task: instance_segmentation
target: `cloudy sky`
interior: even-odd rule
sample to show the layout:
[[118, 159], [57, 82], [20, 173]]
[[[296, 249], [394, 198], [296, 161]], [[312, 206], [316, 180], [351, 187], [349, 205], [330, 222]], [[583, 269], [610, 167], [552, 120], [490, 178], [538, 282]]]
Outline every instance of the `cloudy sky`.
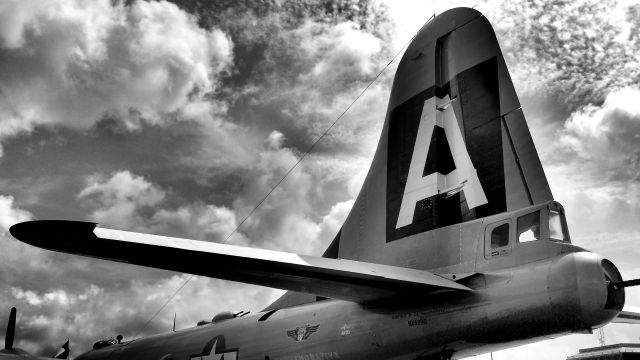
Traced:
[[[75, 356], [96, 341], [122, 333], [126, 338], [169, 330], [176, 312], [178, 328], [188, 327], [225, 309], [258, 311], [283, 292], [195, 276], [153, 322], [140, 331], [146, 321], [186, 279], [187, 275], [48, 252], [21, 244], [8, 236], [9, 225], [29, 219], [76, 219], [100, 222], [101, 226], [221, 242], [431, 15], [456, 6], [476, 6], [494, 25], [555, 197], [566, 207], [573, 242], [610, 258], [628, 278], [639, 278], [640, 195], [640, 3], [629, 1], [527, 1], [519, 5], [493, 0], [459, 1], [435, 5], [425, 1], [219, 1], [132, 1], [125, 3], [108, 0], [5, 0], [0, 2], [0, 285], [0, 315], [14, 305], [19, 307], [19, 347], [48, 356], [69, 336]], [[356, 196], [378, 140], [395, 67], [394, 63], [228, 243], [318, 255], [335, 235]], [[495, 359], [563, 359], [580, 348], [598, 345], [596, 335], [574, 335], [493, 354]], [[640, 329], [627, 325], [605, 326], [606, 342], [639, 342]], [[628, 290], [627, 304], [640, 305], [640, 290]]]

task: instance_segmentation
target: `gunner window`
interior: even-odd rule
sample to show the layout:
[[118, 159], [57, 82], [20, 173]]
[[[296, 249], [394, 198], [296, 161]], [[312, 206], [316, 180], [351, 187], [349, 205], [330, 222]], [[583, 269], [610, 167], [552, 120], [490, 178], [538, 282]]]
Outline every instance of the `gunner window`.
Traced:
[[485, 258], [488, 259], [505, 256], [511, 253], [511, 244], [510, 240], [513, 236], [512, 232], [511, 219], [505, 219], [488, 225], [485, 229]]
[[540, 212], [536, 210], [536, 212], [521, 216], [517, 220], [517, 238], [520, 243], [538, 240], [540, 239]]
[[507, 246], [509, 242], [509, 224], [505, 223], [493, 229], [491, 233], [491, 248], [494, 249], [501, 247]]
[[561, 216], [559, 212], [555, 210], [550, 210], [549, 215], [549, 221], [550, 239], [552, 240], [565, 242], [566, 240], [563, 229]]

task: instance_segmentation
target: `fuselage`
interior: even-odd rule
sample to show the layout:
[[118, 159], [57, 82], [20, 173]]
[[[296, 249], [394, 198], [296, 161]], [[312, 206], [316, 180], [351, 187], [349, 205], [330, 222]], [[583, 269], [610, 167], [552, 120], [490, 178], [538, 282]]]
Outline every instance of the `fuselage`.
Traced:
[[[224, 353], [224, 359], [293, 359], [297, 360], [354, 359], [408, 359], [450, 356], [461, 358], [538, 340], [542, 337], [552, 337], [574, 332], [587, 332], [612, 320], [623, 307], [625, 291], [612, 289], [607, 283], [621, 280], [619, 273], [609, 261], [570, 243], [542, 239], [524, 243], [515, 243], [507, 254], [498, 254], [491, 260], [479, 255], [475, 267], [483, 271], [458, 275], [457, 281], [471, 288], [470, 292], [445, 292], [427, 295], [421, 294], [405, 295], [382, 303], [366, 305], [338, 300], [324, 300], [288, 308], [276, 309], [254, 315], [234, 318], [193, 328], [113, 345], [81, 355], [78, 360], [119, 359], [221, 359]], [[479, 232], [484, 233], [509, 216], [482, 220]], [[512, 215], [515, 219], [527, 212], [547, 210], [547, 206], [538, 206]], [[485, 239], [480, 235], [476, 241], [479, 254], [484, 254]], [[509, 259], [516, 259], [525, 264], [513, 266]]]

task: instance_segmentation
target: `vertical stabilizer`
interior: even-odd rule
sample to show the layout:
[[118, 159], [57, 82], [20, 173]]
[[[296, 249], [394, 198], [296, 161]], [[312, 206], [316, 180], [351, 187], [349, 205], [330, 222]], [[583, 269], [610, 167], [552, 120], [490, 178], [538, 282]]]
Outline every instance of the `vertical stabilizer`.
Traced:
[[9, 319], [7, 325], [5, 337], [5, 347], [3, 347], [7, 350], [12, 350], [13, 348], [14, 339], [15, 335], [16, 315], [16, 308], [12, 306], [10, 313]]
[[[429, 247], [447, 257], [446, 244], [435, 250], [431, 243], [433, 237], [452, 237], [445, 229], [450, 226], [548, 201], [553, 198], [492, 27], [484, 16], [474, 9], [458, 8], [439, 15], [422, 29], [409, 46], [397, 69], [381, 138], [370, 170], [354, 206], [333, 246], [338, 248], [337, 257], [405, 266], [411, 266], [412, 253], [422, 247]], [[439, 256], [429, 267], [446, 266], [448, 261]], [[461, 246], [455, 237], [450, 241]]]
[[55, 354], [53, 358], [58, 359], [67, 359], [69, 355], [70, 351], [69, 346], [69, 339], [67, 339], [65, 343], [64, 343], [59, 351]]

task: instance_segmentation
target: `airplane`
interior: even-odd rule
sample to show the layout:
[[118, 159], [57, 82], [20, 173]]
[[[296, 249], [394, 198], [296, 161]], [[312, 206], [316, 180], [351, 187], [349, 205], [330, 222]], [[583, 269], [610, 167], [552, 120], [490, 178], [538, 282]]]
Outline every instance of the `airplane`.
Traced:
[[[35, 360], [52, 359], [49, 358], [33, 356], [26, 351], [13, 346], [15, 335], [17, 310], [14, 306], [10, 311], [10, 314], [5, 334], [5, 344], [4, 349], [0, 349], [0, 359], [5, 360], [17, 360], [21, 359], [28, 360]], [[70, 352], [69, 347], [69, 339], [63, 344], [61, 348], [52, 358], [57, 359], [67, 359]]]
[[16, 239], [44, 249], [288, 290], [283, 296], [257, 314], [223, 312], [197, 327], [117, 343], [107, 342], [79, 356], [77, 360], [128, 359], [145, 360], [194, 359], [240, 360], [429, 359], [460, 359], [573, 333], [588, 333], [610, 322], [638, 323], [640, 313], [625, 310], [625, 287], [639, 285], [639, 280], [624, 281], [614, 263], [571, 242], [563, 206], [554, 200], [492, 26], [478, 10], [457, 8], [442, 13], [423, 26], [408, 47], [397, 68], [381, 138], [362, 188], [343, 226], [321, 257], [108, 229], [89, 222], [48, 220], [22, 222], [9, 229]]

